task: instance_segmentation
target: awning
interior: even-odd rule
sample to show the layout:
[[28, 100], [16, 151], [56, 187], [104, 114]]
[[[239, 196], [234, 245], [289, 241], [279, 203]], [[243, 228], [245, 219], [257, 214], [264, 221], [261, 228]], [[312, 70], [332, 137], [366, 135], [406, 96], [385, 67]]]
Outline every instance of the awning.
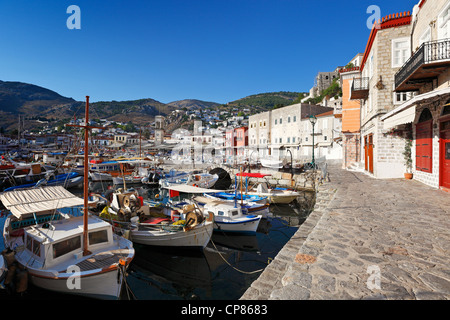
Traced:
[[388, 130], [398, 125], [409, 123], [413, 122], [415, 117], [415, 108], [416, 104], [423, 101], [428, 99], [432, 99], [445, 94], [450, 94], [450, 87], [440, 90], [436, 90], [422, 94], [418, 95], [399, 106], [381, 117], [381, 119], [384, 123], [384, 129]]
[[6, 192], [0, 195], [0, 199], [5, 207], [15, 216], [19, 218], [24, 215], [51, 210], [68, 207], [80, 206], [84, 205], [84, 200], [81, 198], [74, 195], [61, 186], [50, 186], [41, 188], [22, 190], [17, 190]]
[[387, 130], [399, 125], [413, 122], [415, 117], [415, 107], [412, 106], [397, 113], [393, 116], [390, 117], [385, 120], [384, 121], [384, 129]]

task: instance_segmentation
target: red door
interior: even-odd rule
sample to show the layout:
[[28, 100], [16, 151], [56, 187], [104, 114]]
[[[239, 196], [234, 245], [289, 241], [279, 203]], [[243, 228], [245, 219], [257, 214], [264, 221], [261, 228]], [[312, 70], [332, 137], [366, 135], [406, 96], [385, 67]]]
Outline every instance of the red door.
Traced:
[[450, 188], [450, 120], [441, 123], [440, 128], [440, 185], [446, 188]]
[[418, 123], [416, 127], [416, 170], [431, 173], [432, 171], [432, 120], [422, 122]]
[[371, 135], [365, 136], [364, 140], [365, 142], [364, 146], [365, 152], [365, 170], [371, 172], [369, 173], [373, 173], [373, 134], [369, 134]]
[[369, 135], [368, 156], [369, 158], [369, 172], [372, 173], [373, 173], [373, 134]]

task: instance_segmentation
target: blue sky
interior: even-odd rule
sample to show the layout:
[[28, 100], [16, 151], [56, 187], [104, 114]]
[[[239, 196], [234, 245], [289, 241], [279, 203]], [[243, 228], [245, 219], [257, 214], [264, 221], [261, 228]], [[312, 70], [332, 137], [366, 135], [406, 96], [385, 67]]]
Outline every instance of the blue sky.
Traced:
[[[150, 98], [166, 103], [183, 99], [197, 99], [224, 103], [257, 93], [280, 91], [308, 91], [314, 84], [314, 76], [320, 71], [333, 71], [337, 66], [344, 65], [358, 53], [364, 51], [370, 31], [365, 24], [371, 14], [366, 12], [370, 5], [380, 6], [381, 16], [411, 10], [418, 0], [334, 0], [145, 0], [69, 0], [26, 1], [22, 0], [0, 0], [0, 80], [27, 82], [48, 88], [68, 97], [83, 101], [88, 94], [92, 101], [126, 100]], [[70, 5], [77, 5], [81, 10], [81, 30], [69, 30], [65, 24], [70, 15], [66, 11]]]

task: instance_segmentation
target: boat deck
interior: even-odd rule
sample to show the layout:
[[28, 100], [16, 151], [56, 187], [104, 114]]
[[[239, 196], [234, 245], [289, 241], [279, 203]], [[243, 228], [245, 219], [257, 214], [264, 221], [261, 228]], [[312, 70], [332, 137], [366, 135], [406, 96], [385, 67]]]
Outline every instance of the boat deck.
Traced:
[[99, 253], [92, 256], [87, 259], [85, 259], [76, 264], [80, 269], [81, 272], [86, 271], [97, 269], [102, 269], [110, 267], [111, 265], [118, 264], [120, 259], [126, 259], [128, 255], [128, 249], [118, 249], [113, 251], [103, 252]]

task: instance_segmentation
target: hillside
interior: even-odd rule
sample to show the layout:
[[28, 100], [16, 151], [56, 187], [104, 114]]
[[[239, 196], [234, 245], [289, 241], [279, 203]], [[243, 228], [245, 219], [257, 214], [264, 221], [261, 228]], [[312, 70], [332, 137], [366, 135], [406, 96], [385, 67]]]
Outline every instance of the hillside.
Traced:
[[288, 105], [293, 104], [298, 97], [300, 93], [298, 92], [286, 92], [282, 91], [280, 92], [274, 92], [258, 94], [253, 95], [233, 101], [228, 103], [228, 105], [240, 107], [251, 107], [255, 108], [268, 110], [278, 106], [284, 106]]
[[[104, 119], [121, 122], [131, 122], [137, 125], [147, 125], [154, 121], [155, 115], [169, 116], [170, 127], [182, 125], [185, 120], [182, 114], [171, 115], [172, 111], [179, 109], [183, 110], [214, 109], [232, 111], [238, 109], [250, 109], [251, 114], [265, 111], [282, 106], [293, 104], [299, 96], [299, 92], [272, 92], [253, 95], [224, 104], [193, 99], [174, 101], [166, 104], [150, 98], [126, 101], [103, 101], [90, 103], [90, 119]], [[52, 126], [57, 126], [71, 119], [84, 117], [84, 102], [65, 97], [51, 90], [36, 85], [19, 82], [0, 81], [0, 126], [6, 131], [17, 129], [19, 115], [26, 119], [24, 123], [26, 129], [41, 128], [45, 124]]]
[[172, 106], [178, 109], [182, 109], [185, 108], [189, 110], [190, 109], [195, 109], [202, 108], [200, 109], [210, 108], [214, 108], [220, 106], [220, 104], [215, 102], [210, 102], [193, 99], [184, 99], [186, 100], [181, 100], [168, 103], [167, 105]]

